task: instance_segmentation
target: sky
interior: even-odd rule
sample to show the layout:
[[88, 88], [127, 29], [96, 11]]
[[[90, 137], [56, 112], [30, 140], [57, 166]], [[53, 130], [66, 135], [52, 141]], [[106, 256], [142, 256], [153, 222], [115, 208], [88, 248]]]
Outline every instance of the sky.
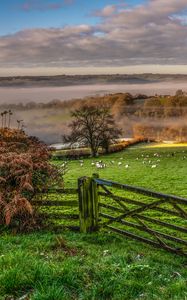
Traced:
[[0, 0], [0, 76], [73, 74], [122, 73], [180, 73], [187, 74], [187, 0]]

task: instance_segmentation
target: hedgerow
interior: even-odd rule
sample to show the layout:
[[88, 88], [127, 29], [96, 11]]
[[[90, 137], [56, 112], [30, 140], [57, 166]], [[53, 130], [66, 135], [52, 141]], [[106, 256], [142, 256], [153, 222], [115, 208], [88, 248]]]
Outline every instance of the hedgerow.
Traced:
[[5, 128], [0, 130], [0, 225], [15, 226], [20, 229], [24, 229], [35, 224], [34, 211], [32, 205], [32, 200], [35, 194], [40, 190], [47, 187], [53, 182], [58, 179], [59, 175], [56, 168], [50, 164], [49, 159], [51, 155], [46, 145], [41, 142], [36, 138], [27, 136], [22, 130], [10, 129]]

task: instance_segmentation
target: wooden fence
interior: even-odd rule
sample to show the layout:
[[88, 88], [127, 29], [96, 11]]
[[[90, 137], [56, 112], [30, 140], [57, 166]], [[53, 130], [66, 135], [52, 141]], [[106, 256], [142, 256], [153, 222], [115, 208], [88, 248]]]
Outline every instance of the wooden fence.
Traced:
[[74, 220], [74, 224], [66, 227], [79, 229], [81, 232], [86, 233], [96, 231], [100, 229], [106, 229], [138, 241], [146, 243], [158, 248], [161, 248], [174, 253], [187, 256], [187, 199], [171, 195], [155, 192], [142, 188], [119, 183], [102, 179], [100, 179], [96, 173], [91, 177], [83, 177], [78, 179], [78, 189], [50, 189], [40, 192], [41, 198], [37, 196], [37, 200], [33, 200], [33, 204], [40, 207], [42, 216], [52, 220], [56, 222], [57, 227], [61, 227], [62, 220], [70, 221]]
[[79, 218], [78, 199], [78, 189], [72, 189], [52, 188], [54, 189], [48, 188], [50, 189], [43, 189], [42, 191], [38, 191], [35, 198], [32, 203], [38, 210], [40, 218], [42, 218], [44, 224], [51, 227], [56, 230], [57, 229], [67, 227], [71, 229], [79, 230], [78, 222]]
[[[111, 231], [118, 233], [122, 235], [151, 245], [158, 248], [162, 248], [168, 251], [181, 255], [187, 256], [187, 199], [184, 198], [151, 191], [146, 189], [101, 179], [95, 175], [91, 178], [85, 177], [79, 179], [78, 183], [79, 189], [79, 194], [80, 228], [81, 232], [89, 232], [96, 231], [101, 228], [106, 228]], [[140, 200], [141, 196], [144, 199]], [[116, 189], [118, 191], [116, 196]]]

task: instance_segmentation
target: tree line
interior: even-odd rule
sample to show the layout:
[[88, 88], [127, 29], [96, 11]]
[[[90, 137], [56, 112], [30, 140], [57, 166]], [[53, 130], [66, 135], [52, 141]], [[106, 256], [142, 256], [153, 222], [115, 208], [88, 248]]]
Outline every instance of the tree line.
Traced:
[[[101, 96], [88, 97], [83, 99], [75, 99], [66, 101], [54, 100], [47, 103], [37, 103], [33, 102], [22, 104], [23, 103], [1, 105], [0, 108], [1, 112], [12, 110], [16, 112], [18, 110], [34, 113], [34, 111], [40, 109], [40, 111], [50, 113], [51, 109], [55, 113], [64, 112], [69, 119], [63, 120], [64, 119], [57, 121], [64, 126], [64, 133], [66, 130], [68, 121], [71, 122], [71, 114], [68, 112], [78, 110], [84, 106], [88, 106], [91, 104], [99, 107], [102, 106], [107, 106], [117, 126], [121, 128], [123, 136], [132, 136], [133, 134], [138, 137], [168, 139], [187, 140], [186, 128], [187, 124], [187, 94], [181, 90], [178, 90], [174, 96], [168, 95], [159, 95], [149, 96], [142, 94], [133, 95], [129, 93], [124, 93], [108, 94]], [[5, 117], [7, 125], [7, 121], [8, 116], [3, 116], [5, 123]], [[40, 137], [42, 137], [42, 133], [40, 133]]]

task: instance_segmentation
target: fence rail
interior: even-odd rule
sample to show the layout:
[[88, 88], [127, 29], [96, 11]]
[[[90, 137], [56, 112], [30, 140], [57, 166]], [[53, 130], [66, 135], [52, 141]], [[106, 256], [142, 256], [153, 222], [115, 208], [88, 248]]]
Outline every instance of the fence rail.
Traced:
[[113, 187], [124, 190], [134, 192], [136, 193], [145, 195], [160, 199], [170, 200], [171, 201], [176, 201], [177, 203], [186, 204], [187, 206], [187, 199], [180, 197], [172, 195], [156, 192], [140, 187], [133, 186], [119, 183], [97, 178], [99, 179], [94, 179], [98, 185], [102, 186], [106, 186]]
[[[79, 207], [78, 196], [78, 189], [49, 188], [50, 189], [46, 189], [40, 190], [36, 192], [36, 196], [32, 202], [32, 203], [38, 210], [39, 215], [51, 228], [51, 224], [54, 229], [67, 227], [72, 229], [77, 228], [79, 216], [78, 205]], [[72, 225], [73, 220], [75, 224]]]

